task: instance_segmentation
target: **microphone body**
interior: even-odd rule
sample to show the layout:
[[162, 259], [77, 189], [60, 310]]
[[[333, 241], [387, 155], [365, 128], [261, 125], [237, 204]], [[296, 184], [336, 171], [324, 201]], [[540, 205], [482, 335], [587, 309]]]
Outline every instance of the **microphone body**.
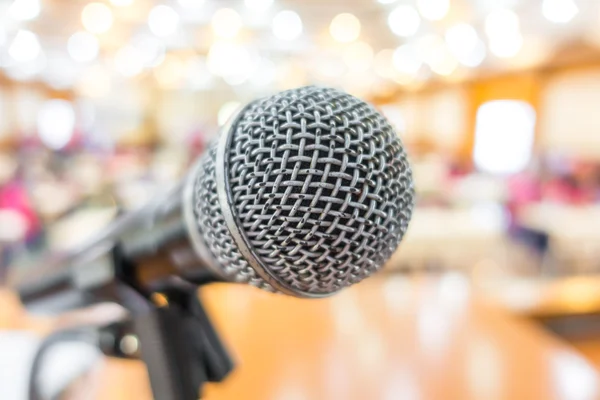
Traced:
[[[115, 283], [115, 276], [125, 276], [136, 289], [150, 292], [173, 277], [197, 284], [212, 280], [247, 283], [265, 290], [301, 297], [325, 297], [358, 282], [379, 270], [395, 250], [408, 227], [414, 204], [414, 191], [412, 175], [402, 143], [385, 118], [369, 104], [335, 89], [304, 87], [254, 101], [245, 107], [224, 126], [219, 136], [181, 182], [140, 210], [117, 220], [86, 245], [50, 263], [51, 273], [17, 279], [16, 286], [26, 307], [42, 304], [44, 309], [54, 312], [96, 301], [104, 296], [111, 299], [120, 289]], [[51, 297], [61, 297], [63, 301], [50, 301]]]
[[[16, 287], [22, 302], [31, 311], [41, 313], [57, 313], [93, 304], [103, 300], [110, 301], [117, 297], [115, 282], [119, 275], [127, 274], [129, 282], [150, 292], [171, 276], [181, 276], [196, 284], [221, 279], [217, 274], [206, 268], [206, 263], [194, 249], [188, 234], [183, 211], [183, 193], [186, 179], [138, 210], [119, 217], [86, 243], [67, 253], [53, 256], [36, 274], [21, 270], [19, 276], [12, 275], [12, 286]], [[134, 266], [127, 271], [123, 271], [123, 267]]]

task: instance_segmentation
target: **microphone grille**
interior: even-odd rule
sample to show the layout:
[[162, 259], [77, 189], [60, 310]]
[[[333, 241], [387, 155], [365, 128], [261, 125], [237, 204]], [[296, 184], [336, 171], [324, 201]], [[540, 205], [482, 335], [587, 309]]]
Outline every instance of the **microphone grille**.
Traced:
[[334, 293], [371, 275], [385, 263], [402, 239], [412, 214], [414, 199], [412, 175], [402, 143], [385, 118], [369, 104], [336, 89], [313, 87], [305, 87], [284, 92], [252, 103], [243, 110], [233, 122], [223, 151], [224, 185], [227, 201], [224, 217], [214, 176], [217, 149], [213, 147], [209, 152], [202, 177], [196, 180], [196, 213], [204, 239], [228, 276], [271, 290], [275, 289], [300, 296], [319, 297]]

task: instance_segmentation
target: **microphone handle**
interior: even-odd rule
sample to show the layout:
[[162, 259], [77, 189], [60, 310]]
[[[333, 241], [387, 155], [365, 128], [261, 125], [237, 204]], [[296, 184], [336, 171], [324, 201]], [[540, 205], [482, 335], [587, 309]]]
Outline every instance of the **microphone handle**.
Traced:
[[[185, 179], [178, 185], [137, 211], [121, 216], [92, 239], [72, 252], [56, 257], [43, 267], [37, 270], [23, 271], [13, 271], [10, 285], [16, 289], [25, 307], [34, 312], [51, 313], [60, 312], [88, 305], [98, 302], [98, 295], [112, 295], [113, 289], [107, 291], [122, 273], [120, 264], [125, 263], [129, 266], [127, 279], [134, 282], [138, 287], [148, 291], [160, 286], [169, 277], [178, 276], [193, 283], [198, 284], [221, 280], [214, 270], [207, 267], [207, 262], [199, 256], [193, 243], [183, 207], [184, 200]], [[118, 248], [119, 260], [115, 260], [115, 252]]]

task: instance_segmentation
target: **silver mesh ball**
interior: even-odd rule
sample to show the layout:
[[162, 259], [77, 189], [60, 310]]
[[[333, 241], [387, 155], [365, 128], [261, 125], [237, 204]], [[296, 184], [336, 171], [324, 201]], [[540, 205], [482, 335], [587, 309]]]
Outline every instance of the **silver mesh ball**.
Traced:
[[248, 282], [270, 290], [278, 286], [301, 296], [320, 296], [334, 293], [371, 275], [380, 268], [396, 248], [405, 233], [413, 210], [414, 192], [411, 171], [401, 142], [385, 118], [370, 105], [346, 93], [331, 88], [306, 87], [287, 91], [255, 102], [244, 109], [233, 123], [226, 152], [229, 200], [236, 223], [260, 265], [276, 281], [275, 286], [265, 282], [242, 257], [225, 223], [215, 189], [215, 147], [211, 148], [203, 160], [194, 185], [196, 218], [201, 235], [217, 263], [229, 279]]

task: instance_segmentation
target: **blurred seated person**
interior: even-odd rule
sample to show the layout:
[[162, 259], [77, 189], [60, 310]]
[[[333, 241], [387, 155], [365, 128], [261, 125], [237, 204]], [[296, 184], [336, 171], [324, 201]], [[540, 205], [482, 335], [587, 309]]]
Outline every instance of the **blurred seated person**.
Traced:
[[516, 240], [524, 244], [532, 249], [541, 257], [545, 255], [548, 249], [549, 242], [549, 238], [546, 232], [532, 228], [520, 223], [518, 216], [520, 211], [526, 206], [538, 202], [542, 200], [543, 187], [542, 182], [542, 174], [539, 162], [533, 159], [525, 170], [511, 176], [507, 180], [507, 209], [510, 216], [509, 235]]
[[[1, 227], [0, 232], [0, 244], [4, 249], [0, 254], [0, 267], [5, 266], [11, 253], [10, 249], [22, 243], [30, 244], [34, 242], [38, 239], [41, 228], [41, 223], [34, 208], [31, 203], [25, 185], [20, 177], [20, 171], [16, 160], [9, 156], [0, 155], [0, 223]], [[0, 279], [3, 274], [0, 268]]]
[[544, 200], [559, 204], [578, 205], [591, 204], [600, 201], [600, 166], [596, 163], [588, 161], [578, 160], [574, 160], [570, 166], [570, 171], [550, 179], [544, 186], [543, 194]]

